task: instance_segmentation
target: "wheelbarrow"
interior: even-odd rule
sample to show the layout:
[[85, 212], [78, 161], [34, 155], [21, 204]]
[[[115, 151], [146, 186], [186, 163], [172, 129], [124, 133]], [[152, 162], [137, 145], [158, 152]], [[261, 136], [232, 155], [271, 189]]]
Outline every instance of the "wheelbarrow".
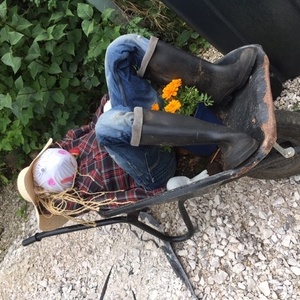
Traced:
[[[272, 173], [273, 163], [280, 167], [284, 165], [292, 168], [296, 161], [299, 166], [300, 158], [300, 139], [293, 139], [288, 148], [284, 148], [289, 137], [280, 136], [285, 133], [286, 128], [281, 126], [279, 138], [285, 144], [279, 144], [277, 139], [276, 118], [270, 84], [269, 67], [269, 59], [260, 45], [250, 45], [257, 49], [257, 58], [252, 72], [245, 86], [232, 95], [232, 99], [227, 105], [214, 110], [224, 125], [246, 133], [259, 141], [259, 147], [256, 152], [243, 163], [236, 168], [220, 172], [191, 184], [179, 187], [139, 201], [105, 210], [98, 211], [101, 219], [95, 221], [95, 226], [99, 227], [119, 223], [127, 223], [139, 228], [164, 241], [171, 242], [183, 242], [194, 235], [194, 227], [185, 206], [186, 200], [196, 197], [200, 197], [229, 182], [237, 180], [244, 176], [258, 177], [263, 176], [267, 177]], [[140, 217], [142, 212], [153, 206], [177, 201], [179, 212], [186, 227], [186, 233], [178, 235], [171, 235], [164, 233], [145, 223]], [[30, 237], [23, 240], [23, 246], [29, 245], [46, 237], [88, 229], [93, 227], [87, 225], [77, 224], [49, 231], [39, 232]], [[215, 63], [226, 64], [230, 63], [230, 57], [224, 57]], [[293, 175], [300, 173], [300, 168], [292, 170]], [[294, 124], [297, 128], [298, 135], [300, 135], [300, 124]], [[300, 115], [295, 111], [290, 120], [295, 120], [294, 114]], [[284, 175], [279, 172], [278, 177]], [[289, 115], [289, 111], [283, 113]], [[241, 51], [237, 49], [232, 51]]]

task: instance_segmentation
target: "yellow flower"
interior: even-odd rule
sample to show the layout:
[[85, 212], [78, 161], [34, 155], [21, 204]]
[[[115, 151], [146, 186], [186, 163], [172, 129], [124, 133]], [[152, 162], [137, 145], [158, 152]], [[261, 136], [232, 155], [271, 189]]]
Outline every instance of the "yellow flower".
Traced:
[[151, 107], [151, 110], [158, 111], [160, 109], [158, 103], [154, 103]]
[[163, 98], [167, 100], [169, 100], [173, 97], [177, 95], [177, 92], [182, 83], [181, 79], [174, 79], [167, 85], [165, 87], [162, 92], [163, 92], [162, 97]]
[[174, 113], [181, 108], [181, 104], [180, 101], [176, 100], [171, 100], [168, 105], [165, 106], [165, 111], [170, 113]]

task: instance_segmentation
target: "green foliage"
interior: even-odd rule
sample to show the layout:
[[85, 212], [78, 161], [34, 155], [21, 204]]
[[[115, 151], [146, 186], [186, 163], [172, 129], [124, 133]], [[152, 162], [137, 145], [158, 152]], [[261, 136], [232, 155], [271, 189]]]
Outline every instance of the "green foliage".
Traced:
[[149, 28], [143, 27], [143, 19], [140, 17], [134, 17], [127, 23], [129, 24], [124, 24], [122, 27], [122, 32], [127, 33], [133, 33], [141, 35], [147, 38], [149, 38], [154, 34]]
[[194, 87], [183, 86], [178, 92], [177, 96], [181, 103], [181, 107], [178, 113], [190, 116], [194, 114], [197, 107], [199, 103], [203, 103], [206, 106], [212, 106], [213, 102], [211, 98], [208, 94], [204, 93], [200, 93], [198, 89]]
[[65, 134], [68, 129], [82, 124], [89, 115], [89, 108], [106, 91], [103, 62], [106, 49], [110, 42], [120, 35], [120, 26], [113, 26], [109, 19], [111, 11], [102, 14], [84, 1], [76, 0], [34, 0], [26, 1], [4, 0], [0, 5], [0, 130], [0, 153], [7, 151], [19, 151], [21, 156], [41, 147], [50, 136], [57, 140]]
[[[20, 168], [20, 165], [26, 161], [27, 154], [42, 147], [48, 138], [60, 139], [68, 129], [82, 125], [93, 112], [97, 106], [97, 102], [106, 90], [104, 70], [104, 57], [106, 49], [110, 42], [122, 34], [129, 33], [136, 33], [148, 37], [155, 35], [166, 41], [195, 52], [199, 52], [199, 47], [205, 46], [205, 41], [159, 1], [155, 0], [145, 1], [126, 1], [120, 0], [123, 4], [129, 20], [128, 24], [117, 25], [112, 23], [114, 11], [109, 9], [102, 13], [89, 4], [84, 0], [5, 0], [0, 3], [0, 160], [0, 185], [8, 181], [9, 174]], [[12, 166], [6, 164], [7, 154], [11, 154], [18, 159]], [[131, 7], [136, 7], [135, 12]]]
[[128, 0], [113, 0], [122, 10], [124, 10], [129, 19], [131, 18], [130, 25], [127, 31], [135, 30], [138, 26], [139, 30], [143, 29], [146, 32], [156, 36], [167, 42], [185, 50], [189, 50], [190, 52], [198, 54], [201, 50], [209, 47], [209, 43], [189, 26], [186, 22], [179, 17], [159, 0], [150, 0], [146, 1], [134, 0], [126, 1]]

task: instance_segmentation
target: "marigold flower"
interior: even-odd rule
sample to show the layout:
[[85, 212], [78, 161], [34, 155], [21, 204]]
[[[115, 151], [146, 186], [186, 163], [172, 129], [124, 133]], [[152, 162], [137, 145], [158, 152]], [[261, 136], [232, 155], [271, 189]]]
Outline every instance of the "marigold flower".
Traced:
[[155, 103], [151, 106], [151, 110], [158, 111], [160, 108], [158, 104], [159, 103]]
[[182, 83], [181, 79], [174, 79], [167, 85], [165, 87], [162, 92], [162, 98], [169, 100], [173, 97], [177, 95], [178, 90]]
[[170, 113], [174, 113], [181, 108], [181, 104], [179, 100], [174, 100], [174, 99], [170, 101], [168, 105], [165, 106], [165, 111]]

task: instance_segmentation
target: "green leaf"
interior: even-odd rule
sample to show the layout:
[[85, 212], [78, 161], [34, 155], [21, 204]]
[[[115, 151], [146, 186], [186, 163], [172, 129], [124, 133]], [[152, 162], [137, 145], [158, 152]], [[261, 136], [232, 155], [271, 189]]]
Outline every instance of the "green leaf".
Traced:
[[14, 57], [10, 52], [5, 54], [4, 54], [1, 59], [4, 64], [8, 66], [12, 67], [12, 68], [15, 74], [18, 71], [21, 65], [21, 58], [19, 57]]
[[84, 82], [84, 87], [88, 89], [89, 91], [92, 87], [91, 79], [90, 81], [89, 79]]
[[0, 4], [0, 19], [5, 19], [5, 18], [7, 14], [7, 7], [6, 0], [4, 1]]
[[9, 32], [9, 41], [11, 45], [16, 45], [24, 36], [24, 35], [18, 32], [12, 31], [13, 32]]
[[94, 87], [98, 86], [100, 83], [98, 76], [94, 76], [91, 78], [91, 82]]
[[75, 73], [76, 72], [78, 68], [78, 64], [74, 62], [71, 63], [69, 68], [70, 72]]
[[20, 90], [23, 89], [24, 84], [22, 76], [19, 76], [15, 81], [14, 83], [16, 88], [18, 89], [16, 90]]
[[43, 75], [40, 75], [38, 79], [39, 83], [42, 88], [47, 89], [47, 84], [46, 80]]
[[48, 76], [46, 79], [48, 89], [50, 89], [55, 85], [56, 81], [56, 77], [54, 76]]
[[84, 19], [92, 19], [93, 15], [93, 9], [90, 5], [82, 3], [78, 3], [77, 10], [77, 14], [79, 18]]
[[16, 98], [16, 103], [20, 110], [24, 109], [22, 108], [26, 108], [30, 105], [31, 101], [30, 103], [30, 98], [28, 94], [26, 94], [19, 92], [19, 93]]
[[7, 115], [8, 114], [4, 114], [4, 116], [1, 116], [0, 128], [0, 132], [3, 133], [5, 133], [7, 129], [7, 125], [11, 123], [11, 121]]
[[37, 74], [42, 72], [44, 68], [43, 66], [35, 61], [32, 61], [28, 66], [28, 68], [33, 79], [35, 79]]
[[35, 37], [34, 42], [42, 41], [46, 41], [49, 40], [49, 33], [48, 35], [47, 31], [42, 31]]
[[27, 60], [31, 61], [41, 56], [41, 53], [39, 45], [37, 42], [33, 42], [33, 43], [29, 49], [28, 48], [28, 53], [26, 57], [24, 58]]
[[88, 61], [98, 57], [99, 56], [104, 53], [107, 48], [108, 44], [109, 46], [110, 40], [105, 36], [99, 40], [95, 39], [92, 40], [89, 45], [88, 56], [86, 59]]
[[59, 25], [55, 25], [51, 27], [54, 27], [50, 29], [49, 33], [51, 32], [50, 36], [51, 34], [55, 40], [59, 40], [60, 39], [67, 34], [63, 32], [67, 26], [67, 24], [61, 24]]
[[26, 19], [22, 17], [16, 13], [14, 13], [12, 19], [12, 26], [15, 27], [16, 31], [21, 32], [26, 29], [33, 25], [33, 24]]
[[4, 26], [0, 31], [0, 44], [1, 44], [5, 41], [7, 41], [8, 43], [9, 39], [9, 31], [10, 33], [8, 26]]
[[29, 107], [27, 109], [19, 111], [18, 115], [18, 119], [23, 126], [26, 126], [29, 122], [32, 118], [33, 120], [33, 114], [32, 109], [33, 108]]
[[80, 80], [79, 82], [78, 78], [74, 77], [76, 78], [72, 78], [70, 81], [70, 86], [72, 86], [76, 87], [80, 85]]
[[66, 53], [74, 56], [75, 54], [75, 47], [74, 43], [66, 42], [64, 42], [61, 46], [62, 49], [64, 53]]
[[65, 100], [65, 97], [62, 91], [55, 91], [52, 96], [53, 100], [58, 103], [60, 104], [64, 104]]
[[74, 30], [67, 33], [67, 35], [68, 41], [74, 43], [76, 45], [80, 43], [82, 36], [82, 30], [80, 29], [74, 29]]
[[12, 106], [12, 99], [10, 95], [10, 94], [7, 93], [6, 95], [2, 94], [0, 94], [0, 110], [2, 110], [4, 108], [10, 108], [11, 110]]
[[109, 21], [109, 19], [111, 19], [113, 15], [113, 13], [116, 11], [112, 8], [108, 8], [104, 10], [102, 14], [102, 19], [105, 21]]
[[86, 36], [90, 36], [89, 35], [94, 29], [94, 20], [83, 20], [82, 24], [81, 24], [83, 32], [84, 32]]
[[33, 28], [31, 32], [31, 36], [34, 38], [37, 38], [38, 35], [46, 32], [46, 30], [42, 27], [40, 23], [36, 23], [38, 24]]
[[49, 21], [49, 23], [53, 21], [55, 23], [56, 23], [61, 20], [64, 16], [65, 15], [61, 12], [55, 12], [57, 13], [53, 13], [50, 18]]
[[54, 55], [54, 51], [57, 44], [57, 42], [53, 40], [49, 41], [48, 40], [45, 44], [45, 48], [47, 52], [53, 55]]
[[59, 65], [55, 62], [53, 62], [48, 70], [48, 73], [51, 74], [57, 74], [62, 73], [62, 71]]
[[59, 82], [60, 83], [60, 87], [62, 90], [67, 89], [69, 85], [70, 79], [66, 78], [61, 78]]

